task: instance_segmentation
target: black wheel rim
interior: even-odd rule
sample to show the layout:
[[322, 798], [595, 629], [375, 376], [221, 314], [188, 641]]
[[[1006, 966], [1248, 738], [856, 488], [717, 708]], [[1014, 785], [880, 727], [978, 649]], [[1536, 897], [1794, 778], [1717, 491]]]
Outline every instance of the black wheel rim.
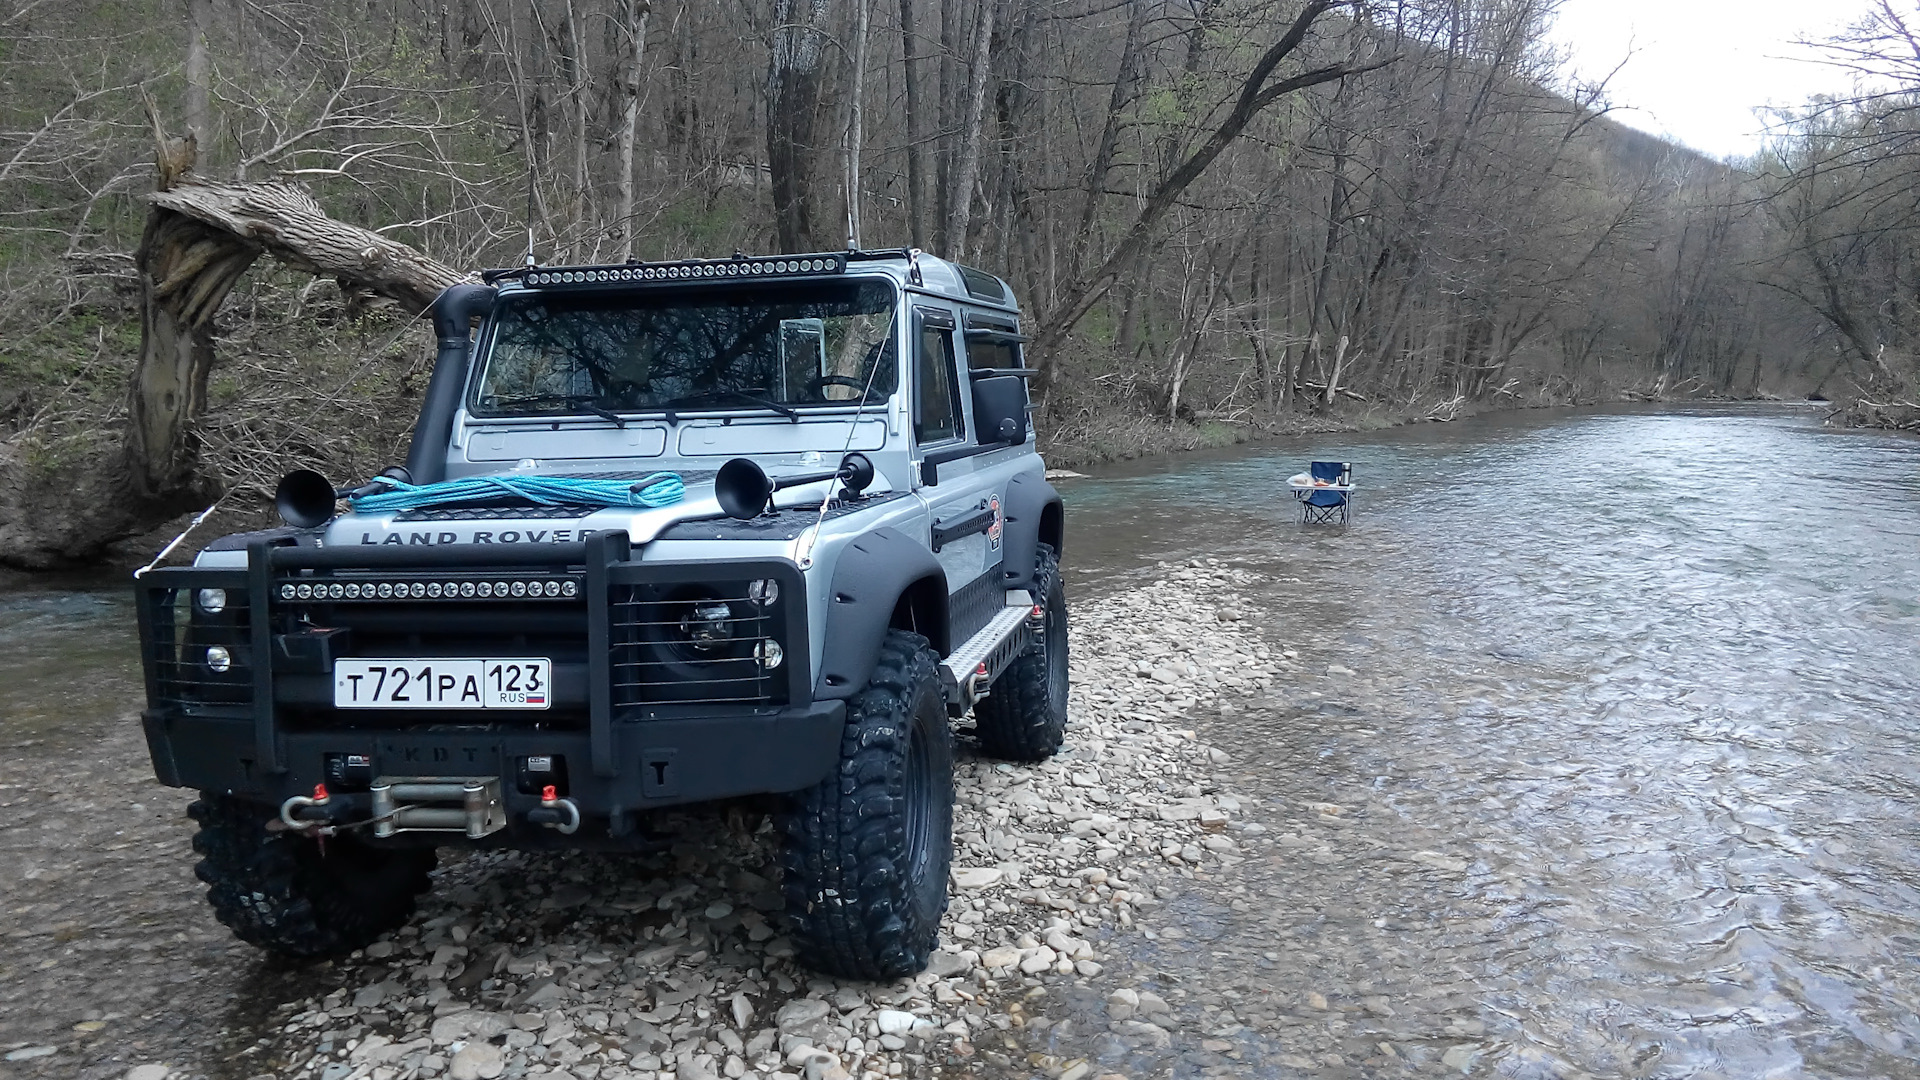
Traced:
[[1046, 656], [1048, 679], [1048, 703], [1051, 714], [1056, 717], [1064, 715], [1067, 705], [1068, 660], [1066, 614], [1062, 596], [1056, 591], [1049, 597], [1046, 628], [1042, 638]]
[[906, 842], [905, 865], [907, 880], [916, 886], [924, 876], [933, 846], [932, 829], [935, 814], [931, 805], [932, 767], [931, 752], [915, 718], [908, 731], [909, 742], [903, 789]]

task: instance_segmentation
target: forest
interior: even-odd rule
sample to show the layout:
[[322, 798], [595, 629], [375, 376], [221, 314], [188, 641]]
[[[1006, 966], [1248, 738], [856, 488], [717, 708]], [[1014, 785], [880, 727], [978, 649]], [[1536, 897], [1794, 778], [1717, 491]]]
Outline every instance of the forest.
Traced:
[[[2, 0], [0, 31], [0, 565], [43, 568], [82, 559], [220, 499], [243, 513], [298, 463], [351, 477], [400, 459], [433, 355], [418, 296], [289, 252], [270, 224], [181, 248], [167, 278], [146, 258], [165, 219], [154, 193], [191, 177], [233, 197], [300, 206], [353, 228], [361, 264], [412, 259], [463, 274], [488, 266], [672, 258], [915, 246], [1004, 276], [1023, 300], [1044, 453], [1064, 465], [1297, 429], [1452, 420], [1484, 409], [1688, 397], [1831, 399], [1835, 422], [1920, 427], [1914, 336], [1919, 241], [1920, 7], [1891, 0], [1822, 48], [1858, 89], [1778, 116], [1767, 149], [1749, 160], [1715, 161], [1614, 120], [1607, 86], [1569, 80], [1548, 38], [1555, 0], [355, 0]], [[184, 328], [178, 372], [157, 383], [146, 366], [158, 303]]]

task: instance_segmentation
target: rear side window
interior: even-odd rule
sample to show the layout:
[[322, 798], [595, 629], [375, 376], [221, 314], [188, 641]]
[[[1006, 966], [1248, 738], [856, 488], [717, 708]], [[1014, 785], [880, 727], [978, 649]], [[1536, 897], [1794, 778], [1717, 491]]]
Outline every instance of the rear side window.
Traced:
[[915, 371], [915, 436], [922, 445], [953, 439], [959, 435], [960, 417], [956, 371], [956, 356], [952, 328], [921, 324]]

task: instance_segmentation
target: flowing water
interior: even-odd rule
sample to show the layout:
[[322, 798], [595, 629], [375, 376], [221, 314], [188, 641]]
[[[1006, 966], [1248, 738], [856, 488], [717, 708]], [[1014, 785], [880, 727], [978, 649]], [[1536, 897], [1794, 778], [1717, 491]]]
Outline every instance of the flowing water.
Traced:
[[[1523, 414], [1153, 465], [1071, 487], [1069, 550], [1083, 597], [1123, 585], [1148, 560], [1210, 555], [1265, 569], [1274, 581], [1247, 613], [1300, 653], [1299, 678], [1244, 707], [1201, 719], [1204, 737], [1236, 752], [1235, 786], [1259, 800], [1251, 815], [1281, 842], [1226, 882], [1183, 890], [1159, 918], [1175, 928], [1137, 965], [1224, 1054], [1188, 1053], [1175, 1071], [1287, 1076], [1455, 1072], [1528, 1077], [1920, 1076], [1920, 831], [1912, 811], [1920, 781], [1920, 443], [1904, 438], [1823, 432], [1807, 409]], [[1297, 526], [1275, 486], [1310, 456], [1352, 460], [1362, 490], [1350, 528]], [[1111, 1043], [1093, 1051], [1123, 1065], [1130, 1057]]]
[[[1907, 1077], [1920, 1073], [1920, 826], [1914, 825], [1916, 684], [1920, 684], [1920, 441], [1822, 431], [1808, 410], [1714, 409], [1529, 414], [1163, 460], [1065, 483], [1077, 603], [1153, 573], [1158, 560], [1220, 558], [1266, 573], [1245, 614], [1298, 656], [1295, 678], [1258, 699], [1195, 718], [1206, 738], [1234, 752], [1233, 782], [1267, 839], [1228, 881], [1183, 880], [1149, 916], [1157, 935], [1109, 973], [1166, 995], [1183, 1022], [1159, 1056], [1106, 1035], [1099, 988], [1064, 1005], [1082, 1017], [1035, 1044], [1137, 1075], [1643, 1077]], [[154, 1054], [241, 1027], [258, 985], [201, 976], [252, 966], [194, 907], [183, 824], [157, 799], [127, 714], [140, 693], [130, 608], [119, 591], [40, 590], [0, 596], [1, 855], [13, 866], [0, 933], [24, 946], [86, 930], [108, 943], [52, 961], [0, 960], [0, 1044], [126, 1030]], [[1362, 489], [1350, 527], [1300, 527], [1279, 485], [1311, 456], [1352, 460]], [[87, 881], [90, 858], [162, 869], [78, 890], [47, 883]], [[126, 798], [59, 800], [62, 777], [77, 770]]]

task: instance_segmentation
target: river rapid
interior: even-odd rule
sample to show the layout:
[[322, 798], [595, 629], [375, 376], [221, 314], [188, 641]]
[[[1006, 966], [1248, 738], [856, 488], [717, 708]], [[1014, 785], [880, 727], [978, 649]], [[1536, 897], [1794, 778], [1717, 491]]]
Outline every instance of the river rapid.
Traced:
[[[1274, 689], [1190, 716], [1201, 738], [1232, 753], [1227, 779], [1262, 841], [1229, 873], [1171, 874], [1162, 903], [1108, 974], [1164, 996], [1180, 1019], [1172, 1045], [1155, 1054], [1108, 1035], [1108, 985], [1067, 994], [1060, 1024], [1030, 1032], [1030, 1050], [1131, 1076], [1904, 1077], [1920, 1073], [1920, 828], [1914, 824], [1916, 683], [1920, 683], [1920, 441], [1822, 430], [1811, 410], [1727, 408], [1532, 413], [1155, 460], [1060, 484], [1069, 504], [1069, 569], [1076, 604], [1126, 590], [1172, 562], [1209, 558], [1253, 572], [1238, 616], [1298, 658]], [[0, 595], [0, 856], [14, 865], [0, 941], [87, 934], [59, 963], [0, 956], [0, 1044], [122, 1029], [150, 1050], [248, 1042], [256, 1003], [286, 997], [288, 978], [227, 939], [198, 899], [181, 794], [153, 787], [130, 715], [141, 693], [130, 606], [119, 589], [49, 588]], [[1281, 485], [1312, 456], [1352, 460], [1361, 491], [1350, 527], [1299, 527]], [[115, 861], [166, 872], [114, 875]]]

